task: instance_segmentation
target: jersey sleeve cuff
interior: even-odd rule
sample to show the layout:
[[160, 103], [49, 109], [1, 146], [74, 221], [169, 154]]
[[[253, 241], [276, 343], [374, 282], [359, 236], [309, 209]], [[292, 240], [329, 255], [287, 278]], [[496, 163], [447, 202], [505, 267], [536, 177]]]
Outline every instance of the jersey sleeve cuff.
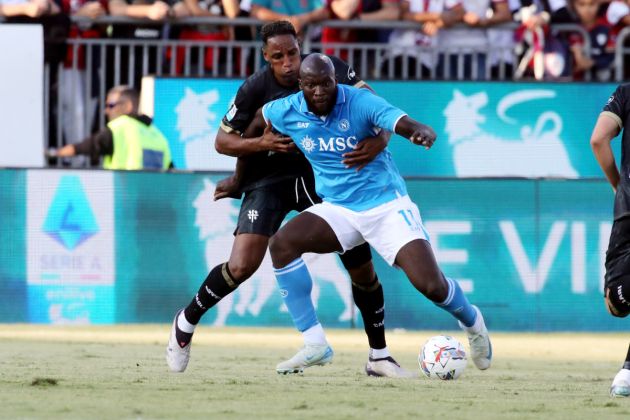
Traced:
[[229, 126], [222, 121], [221, 120], [220, 127], [224, 132], [225, 132], [229, 134], [232, 133], [239, 134], [240, 136], [240, 131], [237, 130]]
[[604, 111], [599, 115], [604, 115], [609, 117], [613, 119], [618, 125], [620, 129], [623, 129], [623, 122], [619, 116], [612, 112], [608, 111]]

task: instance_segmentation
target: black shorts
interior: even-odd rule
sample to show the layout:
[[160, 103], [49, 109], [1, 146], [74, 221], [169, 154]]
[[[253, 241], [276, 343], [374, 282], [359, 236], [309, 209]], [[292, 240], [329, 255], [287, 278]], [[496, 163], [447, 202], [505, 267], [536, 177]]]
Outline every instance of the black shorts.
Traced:
[[608, 249], [606, 255], [606, 262], [605, 287], [604, 294], [608, 296], [609, 311], [615, 316], [620, 317], [626, 317], [630, 312], [630, 216], [616, 220], [613, 224]]
[[[277, 232], [286, 216], [292, 211], [300, 212], [313, 205], [322, 201], [315, 191], [314, 180], [310, 177], [293, 178], [246, 192], [240, 210], [235, 235], [248, 233], [262, 235], [270, 237]], [[371, 260], [371, 253], [369, 245], [365, 243], [345, 252], [340, 258], [345, 268], [350, 269], [359, 267]]]
[[609, 245], [606, 254], [606, 260], [605, 265], [606, 269], [605, 280], [605, 288], [611, 288], [615, 287], [621, 282], [630, 277], [630, 217], [626, 217], [614, 221], [610, 237]]
[[294, 211], [300, 212], [316, 203], [321, 202], [320, 196], [316, 195], [313, 181], [305, 177], [293, 178], [246, 192], [242, 202], [235, 234], [249, 233], [262, 235], [271, 237], [278, 229], [289, 212]]

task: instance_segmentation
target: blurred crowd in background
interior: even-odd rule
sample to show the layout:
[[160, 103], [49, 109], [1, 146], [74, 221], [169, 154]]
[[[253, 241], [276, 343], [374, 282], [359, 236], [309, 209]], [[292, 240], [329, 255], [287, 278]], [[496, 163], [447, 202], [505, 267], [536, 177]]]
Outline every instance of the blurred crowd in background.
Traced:
[[[427, 54], [401, 58], [403, 49], [414, 46], [468, 49], [472, 57], [465, 62], [465, 73], [469, 78], [492, 79], [495, 73], [486, 74], [483, 70], [499, 61], [506, 47], [515, 50], [517, 56], [528, 58], [527, 65], [521, 68], [507, 59], [507, 74], [519, 77], [584, 79], [587, 72], [592, 80], [606, 81], [611, 79], [615, 44], [619, 33], [630, 21], [630, 9], [626, 0], [242, 0], [0, 0], [0, 15], [6, 23], [40, 21], [45, 25], [48, 44], [47, 60], [63, 59], [69, 67], [73, 58], [71, 51], [64, 49], [63, 39], [99, 38], [144, 40], [171, 39], [199, 41], [256, 40], [256, 27], [213, 24], [172, 24], [179, 19], [190, 17], [221, 17], [225, 19], [251, 18], [263, 21], [286, 19], [293, 23], [300, 34], [323, 44], [356, 43], [388, 43], [391, 47], [386, 54], [396, 59], [395, 66], [417, 65], [418, 59], [424, 72], [436, 66], [448, 66], [444, 58]], [[314, 31], [307, 31], [308, 26], [330, 20], [376, 22], [404, 21], [417, 23], [417, 29], [386, 27], [371, 30], [322, 26]], [[558, 24], [576, 24], [585, 30], [555, 36], [551, 28]], [[121, 22], [102, 22], [105, 16], [132, 19]], [[206, 54], [204, 65], [209, 69], [213, 66], [212, 54]], [[348, 51], [327, 50], [348, 60]], [[183, 57], [179, 55], [177, 65], [181, 70]], [[454, 74], [439, 72], [446, 80]], [[398, 77], [401, 71], [395, 70], [390, 78]], [[481, 71], [469, 70], [474, 65]], [[584, 44], [591, 47], [585, 52]]]

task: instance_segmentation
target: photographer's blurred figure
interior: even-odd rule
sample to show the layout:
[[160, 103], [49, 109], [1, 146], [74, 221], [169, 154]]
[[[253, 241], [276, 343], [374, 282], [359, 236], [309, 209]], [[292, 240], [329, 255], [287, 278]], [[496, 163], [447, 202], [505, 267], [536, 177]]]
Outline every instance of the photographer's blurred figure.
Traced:
[[117, 86], [108, 91], [105, 107], [105, 112], [108, 122], [105, 128], [79, 143], [67, 145], [58, 150], [49, 150], [49, 157], [69, 157], [77, 155], [89, 155], [93, 161], [97, 161], [100, 156], [104, 156], [103, 167], [107, 169], [132, 170], [151, 169], [167, 169], [172, 167], [171, 154], [168, 141], [158, 128], [153, 125], [151, 118], [145, 115], [138, 114], [139, 92], [128, 86]]

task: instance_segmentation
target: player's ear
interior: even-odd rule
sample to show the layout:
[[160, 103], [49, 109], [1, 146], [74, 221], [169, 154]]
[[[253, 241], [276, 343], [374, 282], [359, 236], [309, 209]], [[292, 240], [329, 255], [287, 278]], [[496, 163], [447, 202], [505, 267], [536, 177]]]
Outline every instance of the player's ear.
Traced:
[[298, 78], [299, 89], [302, 90], [303, 88], [302, 79], [300, 78]]
[[264, 60], [267, 62], [269, 62], [269, 60], [267, 54], [267, 50], [266, 45], [262, 45], [264, 46], [261, 48], [263, 55]]

